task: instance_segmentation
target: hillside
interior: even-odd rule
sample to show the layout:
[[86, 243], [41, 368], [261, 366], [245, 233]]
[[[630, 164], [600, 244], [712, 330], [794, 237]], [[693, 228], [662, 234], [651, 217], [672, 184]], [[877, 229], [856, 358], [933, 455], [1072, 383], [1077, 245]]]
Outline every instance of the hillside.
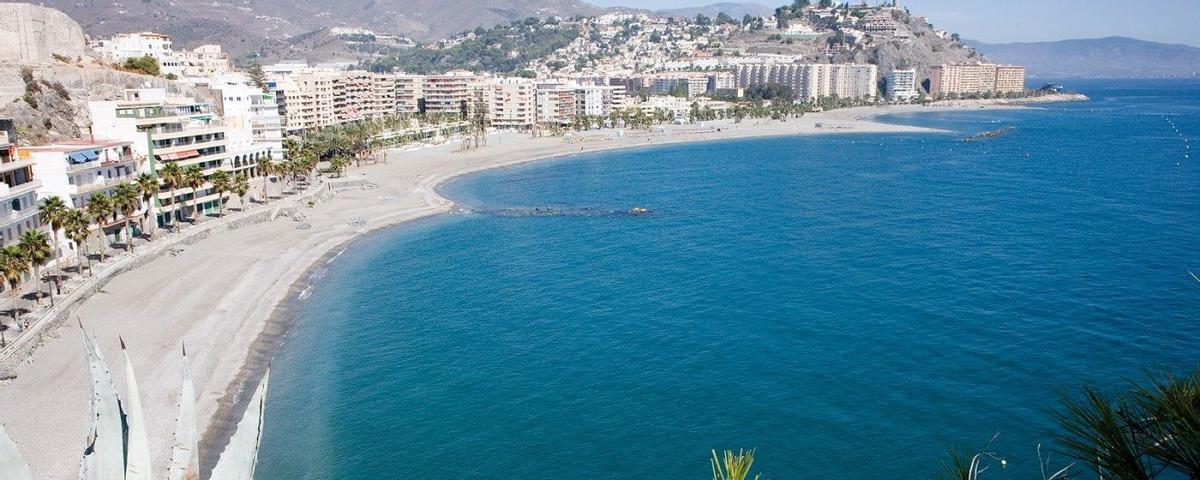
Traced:
[[747, 14], [754, 17], [767, 16], [773, 14], [773, 8], [755, 3], [715, 3], [707, 6], [656, 10], [652, 12], [655, 16], [666, 17], [694, 17], [700, 14], [713, 18], [717, 17], [722, 12], [734, 18], [741, 18]]
[[1029, 75], [1038, 77], [1087, 78], [1123, 78], [1188, 77], [1200, 75], [1200, 48], [1152, 42], [1123, 37], [1106, 37], [1108, 38], [1068, 40], [1049, 42], [994, 44], [968, 42], [975, 48], [996, 61], [1026, 65]]
[[540, 18], [556, 15], [568, 16], [599, 13], [600, 9], [580, 0], [341, 0], [334, 2], [315, 0], [266, 0], [234, 2], [220, 0], [201, 2], [178, 2], [170, 0], [142, 0], [131, 2], [116, 2], [93, 0], [45, 0], [42, 5], [61, 10], [80, 22], [87, 34], [105, 36], [116, 33], [154, 30], [173, 35], [177, 47], [193, 47], [206, 43], [220, 43], [237, 57], [244, 58], [253, 53], [275, 58], [286, 57], [295, 50], [290, 47], [294, 38], [330, 27], [340, 26], [361, 27], [384, 33], [408, 36], [419, 39], [436, 39], [479, 26], [490, 26], [532, 16]]

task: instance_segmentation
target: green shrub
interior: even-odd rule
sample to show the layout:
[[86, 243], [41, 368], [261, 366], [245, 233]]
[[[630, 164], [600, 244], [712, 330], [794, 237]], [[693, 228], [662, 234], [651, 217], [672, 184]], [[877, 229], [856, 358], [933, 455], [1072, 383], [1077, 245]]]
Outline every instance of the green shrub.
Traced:
[[127, 69], [140, 72], [147, 75], [158, 76], [161, 72], [159, 64], [157, 60], [149, 55], [135, 58], [130, 58], [125, 61], [124, 67]]

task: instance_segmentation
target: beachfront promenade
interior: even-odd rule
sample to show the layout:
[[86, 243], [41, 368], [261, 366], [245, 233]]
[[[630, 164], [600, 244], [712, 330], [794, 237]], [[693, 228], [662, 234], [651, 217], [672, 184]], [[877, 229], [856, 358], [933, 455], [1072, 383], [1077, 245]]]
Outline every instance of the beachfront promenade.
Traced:
[[276, 179], [278, 193], [263, 201], [242, 203], [235, 209], [229, 208], [223, 216], [199, 216], [195, 223], [178, 222], [170, 228], [159, 228], [153, 231], [152, 238], [138, 237], [131, 252], [106, 243], [104, 255], [93, 255], [93, 261], [76, 266], [74, 276], [64, 268], [54, 272], [46, 271], [44, 276], [57, 275], [65, 277], [61, 292], [45, 298], [40, 304], [28, 298], [37, 291], [44, 293], [48, 287], [54, 289], [53, 282], [29, 282], [24, 288], [23, 302], [15, 307], [30, 312], [22, 315], [22, 323], [28, 323], [28, 328], [7, 332], [6, 344], [0, 351], [0, 378], [6, 379], [15, 376], [17, 365], [28, 357], [59, 325], [68, 320], [81, 303], [102, 290], [105, 284], [116, 276], [134, 269], [161, 256], [178, 254], [182, 249], [220, 229], [232, 230], [254, 222], [269, 221], [284, 208], [296, 209], [300, 202], [310, 199], [320, 192], [325, 182], [321, 177], [315, 177], [311, 183], [298, 182], [291, 188], [284, 189], [284, 181]]
[[[179, 347], [186, 343], [199, 398], [197, 405], [203, 436], [202, 451], [223, 443], [248, 381], [261, 374], [291, 320], [275, 314], [312, 267], [364, 232], [451, 210], [452, 203], [436, 194], [437, 185], [466, 173], [545, 158], [617, 148], [774, 135], [892, 132], [917, 133], [931, 130], [873, 122], [873, 115], [921, 109], [868, 107], [812, 114], [785, 122], [764, 120], [718, 121], [702, 125], [671, 125], [649, 131], [598, 130], [574, 136], [570, 142], [560, 137], [531, 138], [523, 133], [493, 133], [485, 147], [463, 151], [456, 142], [409, 151], [390, 150], [386, 162], [351, 169], [344, 179], [325, 180], [301, 194], [204, 222], [97, 269], [111, 272], [105, 283], [75, 286], [79, 298], [61, 301], [75, 311], [68, 322], [46, 323], [38, 334], [40, 346], [25, 361], [13, 362], [16, 378], [0, 387], [0, 417], [38, 478], [70, 478], [78, 473], [78, 463], [59, 453], [80, 450], [87, 435], [88, 373], [74, 319], [77, 314], [108, 358], [118, 358], [118, 334], [134, 353], [133, 366], [138, 373], [150, 442], [164, 447], [150, 453], [156, 471], [167, 463], [180, 375]], [[853, 128], [828, 132], [815, 127], [818, 122], [850, 124]], [[334, 190], [309, 206], [307, 196]], [[118, 386], [125, 384], [122, 371], [113, 371]], [[303, 219], [281, 215], [289, 210], [303, 214]]]

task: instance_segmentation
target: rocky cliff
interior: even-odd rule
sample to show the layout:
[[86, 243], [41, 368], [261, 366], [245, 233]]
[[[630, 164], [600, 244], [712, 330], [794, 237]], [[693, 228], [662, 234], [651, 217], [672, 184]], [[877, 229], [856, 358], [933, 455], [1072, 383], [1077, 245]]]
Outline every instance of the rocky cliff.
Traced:
[[60, 11], [26, 3], [0, 3], [0, 17], [5, 19], [0, 25], [0, 62], [7, 64], [15, 62], [28, 64], [53, 62], [56, 58], [76, 59], [82, 56], [85, 50], [85, 40], [83, 31], [79, 24]]
[[60, 11], [28, 4], [0, 3], [0, 14], [11, 20], [0, 24], [0, 118], [14, 119], [19, 144], [28, 145], [84, 136], [90, 121], [86, 105], [89, 100], [112, 100], [123, 98], [124, 89], [154, 87], [165, 88], [175, 93], [191, 94], [189, 87], [165, 79], [116, 70], [89, 56], [81, 26]]

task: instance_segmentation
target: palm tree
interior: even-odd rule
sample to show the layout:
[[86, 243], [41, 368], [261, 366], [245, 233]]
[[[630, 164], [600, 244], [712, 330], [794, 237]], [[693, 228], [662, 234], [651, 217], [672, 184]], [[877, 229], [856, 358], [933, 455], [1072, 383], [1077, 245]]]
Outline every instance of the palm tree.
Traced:
[[245, 211], [245, 197], [250, 189], [248, 177], [244, 172], [236, 175], [233, 181], [232, 190], [239, 198], [239, 207], [241, 211]]
[[112, 198], [113, 208], [121, 213], [124, 220], [123, 230], [127, 232], [127, 238], [125, 244], [127, 252], [133, 252], [133, 242], [134, 236], [131, 227], [131, 219], [138, 208], [141, 198], [141, 193], [139, 189], [132, 184], [127, 183], [118, 185], [113, 192]]
[[40, 306], [41, 302], [41, 285], [42, 281], [41, 268], [51, 259], [52, 255], [51, 245], [47, 233], [39, 229], [33, 229], [25, 232], [20, 238], [18, 246], [23, 253], [26, 261], [28, 261], [33, 270], [36, 283], [36, 291], [35, 300]]
[[189, 166], [184, 170], [183, 179], [183, 184], [192, 190], [191, 204], [190, 208], [192, 212], [192, 223], [198, 222], [197, 214], [198, 206], [195, 204], [198, 197], [199, 189], [205, 184], [205, 179], [201, 168], [197, 163]]
[[[11, 315], [16, 326], [20, 329], [20, 310], [17, 303], [23, 278], [28, 269], [28, 264], [25, 259], [23, 250], [17, 245], [11, 245], [0, 249], [0, 273], [7, 283], [12, 305]], [[0, 337], [0, 342], [7, 343], [4, 339]], [[0, 328], [0, 336], [4, 331]]]
[[[91, 196], [85, 206], [86, 211], [96, 223], [98, 227], [97, 229], [102, 239], [104, 238], [104, 224], [106, 219], [114, 213], [114, 206], [110, 197], [106, 194], [100, 193]], [[106, 254], [103, 239], [100, 246], [101, 261], [106, 260]]]
[[210, 179], [213, 191], [218, 195], [219, 211], [219, 216], [223, 217], [223, 214], [226, 203], [225, 194], [231, 190], [231, 178], [228, 172], [224, 170], [218, 170], [212, 174]]
[[54, 255], [56, 259], [62, 254], [58, 244], [58, 237], [57, 232], [63, 228], [63, 219], [68, 208], [61, 198], [57, 196], [52, 196], [41, 200], [39, 207], [39, 219], [42, 224], [50, 226], [54, 249]]
[[336, 176], [341, 177], [346, 169], [349, 165], [350, 161], [346, 157], [342, 156], [336, 156], [330, 160], [330, 168]]
[[[83, 262], [80, 256], [82, 252], [86, 252], [87, 248], [87, 240], [91, 233], [90, 226], [91, 221], [88, 214], [81, 210], [75, 209], [71, 209], [66, 214], [64, 220], [64, 232], [68, 238], [76, 244], [76, 254], [78, 265], [78, 273], [82, 274]], [[88, 268], [90, 274], [91, 268], [91, 264], [90, 257], [86, 253], [82, 253], [84, 257], [88, 258]]]
[[262, 198], [264, 203], [268, 202], [269, 196], [268, 187], [270, 176], [277, 170], [276, 163], [269, 158], [259, 162], [259, 168], [263, 182], [262, 189], [263, 193]]
[[146, 221], [152, 213], [157, 217], [156, 207], [154, 201], [161, 187], [158, 178], [149, 173], [142, 173], [137, 178], [134, 184], [141, 195], [142, 202], [146, 205], [146, 209], [143, 215], [142, 226], [142, 230], [146, 230]]
[[181, 213], [181, 208], [178, 207], [178, 203], [175, 190], [183, 184], [184, 173], [182, 168], [177, 163], [168, 163], [160, 170], [159, 175], [163, 182], [170, 192], [171, 203], [174, 210], [171, 215], [171, 224], [173, 228]]
[[[41, 200], [39, 207], [39, 219], [42, 224], [49, 226], [54, 249], [53, 256], [56, 266], [60, 266], [62, 254], [59, 244], [59, 240], [58, 231], [63, 229], [63, 220], [69, 208], [59, 196], [52, 196]], [[53, 277], [56, 288], [61, 294], [60, 276], [56, 274]]]

